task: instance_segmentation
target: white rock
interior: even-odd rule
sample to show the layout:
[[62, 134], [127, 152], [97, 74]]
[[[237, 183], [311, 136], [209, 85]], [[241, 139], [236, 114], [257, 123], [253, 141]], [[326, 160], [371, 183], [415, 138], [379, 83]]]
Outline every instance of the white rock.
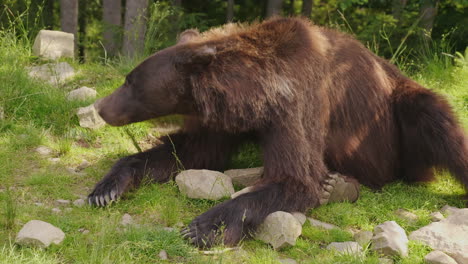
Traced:
[[57, 214], [62, 212], [61, 209], [57, 208], [52, 208], [52, 212], [54, 213], [58, 213]]
[[132, 216], [127, 213], [122, 216], [121, 225], [126, 226], [130, 225], [133, 223], [133, 219]]
[[36, 148], [35, 151], [41, 155], [46, 156], [52, 154], [53, 150], [48, 147], [44, 146], [40, 146]]
[[404, 257], [408, 255], [408, 239], [406, 234], [404, 230], [394, 221], [388, 221], [375, 227], [374, 231], [375, 235], [372, 239], [372, 249], [377, 251], [387, 256], [400, 255]]
[[432, 222], [436, 222], [440, 221], [444, 219], [444, 215], [443, 217], [442, 213], [438, 212], [434, 212], [430, 214], [431, 220]]
[[308, 218], [309, 221], [312, 226], [325, 229], [328, 230], [335, 229], [339, 229], [339, 227], [335, 226], [335, 225], [323, 222], [312, 218]]
[[455, 207], [447, 205], [446, 205], [442, 207], [440, 211], [441, 213], [449, 215], [453, 213], [457, 212], [462, 209]]
[[356, 242], [352, 241], [347, 241], [349, 242], [334, 242], [330, 243], [327, 247], [328, 250], [334, 250], [341, 253], [351, 255], [355, 255], [359, 256], [363, 254], [362, 250], [363, 250], [361, 246]]
[[305, 221], [306, 223], [307, 218], [303, 213], [299, 212], [295, 212], [291, 213], [299, 222], [302, 225], [304, 225]]
[[363, 231], [360, 231], [353, 235], [355, 236], [353, 237], [356, 242], [362, 246], [364, 246], [368, 244], [371, 240], [373, 236], [373, 232], [365, 230], [361, 230]]
[[182, 193], [190, 198], [194, 198], [216, 200], [220, 199], [224, 197], [230, 197], [234, 193], [234, 189], [232, 183], [231, 178], [220, 172], [213, 171], [207, 170], [186, 170], [178, 174], [175, 179], [181, 193]]
[[39, 79], [45, 81], [49, 82], [50, 84], [57, 85], [65, 82], [69, 78], [74, 77], [75, 73], [74, 69], [66, 62], [56, 63], [46, 64], [38, 66], [28, 67], [30, 77]]
[[281, 211], [277, 211], [267, 216], [265, 220], [259, 227], [255, 235], [255, 238], [270, 244], [276, 249], [282, 248], [289, 245], [293, 246], [296, 242], [296, 239], [300, 236], [302, 231], [302, 227], [298, 220], [294, 216], [289, 213]]
[[166, 251], [165, 250], [161, 250], [158, 255], [161, 260], [166, 260], [168, 259], [168, 255]]
[[91, 99], [95, 99], [97, 94], [96, 90], [93, 89], [85, 86], [82, 87], [69, 92], [67, 96], [67, 99], [70, 101], [77, 100], [81, 101]]
[[422, 242], [426, 244], [435, 250], [439, 250], [444, 252], [453, 258], [459, 263], [468, 263], [468, 208], [464, 209], [459, 209], [451, 213], [447, 218], [442, 220], [439, 222], [434, 222], [422, 228], [415, 231], [410, 234], [410, 239]]
[[72, 202], [69, 200], [60, 199], [56, 200], [56, 202], [57, 204], [62, 206], [70, 204]]
[[396, 215], [402, 219], [407, 220], [409, 222], [415, 222], [417, 221], [419, 217], [415, 214], [404, 209], [400, 209], [402, 208], [395, 210], [395, 215]]
[[96, 129], [103, 127], [106, 123], [105, 122], [99, 115], [93, 104], [86, 107], [82, 107], [77, 109], [77, 115], [79, 119], [79, 123], [81, 127]]
[[62, 57], [74, 57], [74, 34], [58, 31], [44, 30], [40, 30], [36, 38], [32, 49], [35, 56], [44, 57], [50, 59], [56, 59]]
[[58, 228], [46, 222], [38, 220], [31, 220], [23, 226], [23, 227], [19, 232], [16, 238], [16, 243], [20, 245], [33, 246], [38, 246], [42, 248], [46, 248], [52, 243], [59, 244], [64, 240], [65, 236], [64, 232]]
[[86, 203], [84, 199], [78, 199], [74, 201], [73, 204], [74, 206], [79, 207], [83, 207]]
[[452, 258], [443, 252], [441, 251], [436, 250], [431, 252], [424, 257], [425, 262], [428, 264], [457, 264], [457, 262]]
[[228, 170], [224, 172], [225, 174], [231, 178], [233, 183], [236, 184], [244, 186], [251, 186], [259, 179], [260, 179], [263, 174], [264, 167], [258, 167], [257, 168], [237, 169]]
[[43, 205], [43, 203], [39, 202], [37, 202], [33, 203], [37, 206], [42, 207]]
[[60, 160], [60, 158], [48, 158], [49, 162], [53, 163], [54, 164], [58, 163]]
[[231, 195], [231, 199], [233, 199], [243, 194], [251, 192], [253, 190], [253, 186], [248, 186], [250, 187], [246, 187], [239, 191], [234, 193]]

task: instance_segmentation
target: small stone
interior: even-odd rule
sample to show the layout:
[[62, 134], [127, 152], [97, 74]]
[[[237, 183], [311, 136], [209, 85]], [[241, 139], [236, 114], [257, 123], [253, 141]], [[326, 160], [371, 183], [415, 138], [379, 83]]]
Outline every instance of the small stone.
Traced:
[[64, 239], [65, 235], [62, 230], [54, 226], [49, 223], [38, 220], [31, 220], [23, 226], [23, 227], [19, 232], [16, 238], [16, 243], [20, 245], [29, 246], [37, 246], [42, 248], [46, 248], [52, 243], [59, 245]]
[[166, 260], [168, 259], [168, 255], [166, 251], [165, 250], [161, 250], [158, 255], [161, 260]]
[[281, 211], [277, 211], [267, 216], [265, 220], [259, 227], [255, 235], [255, 238], [272, 245], [274, 249], [278, 249], [282, 248], [286, 246], [294, 246], [297, 238], [301, 235], [302, 227], [296, 218], [289, 213]]
[[402, 208], [395, 210], [395, 215], [396, 215], [402, 219], [403, 219], [409, 222], [416, 222], [418, 220], [418, 216], [415, 214], [404, 209], [400, 209]]
[[96, 90], [93, 89], [85, 86], [82, 87], [69, 92], [67, 96], [67, 99], [70, 101], [75, 101], [73, 100], [82, 101], [90, 99], [95, 99], [97, 94]]
[[44, 146], [40, 146], [36, 148], [35, 151], [40, 154], [40, 155], [45, 156], [52, 154], [53, 150], [48, 147]]
[[72, 202], [69, 200], [59, 199], [55, 201], [58, 205], [65, 206], [63, 205], [68, 205]]
[[75, 74], [74, 70], [68, 63], [64, 62], [58, 63], [53, 63], [36, 66], [28, 67], [30, 77], [39, 79], [47, 82], [53, 85], [58, 85], [64, 83], [68, 79], [74, 76]]
[[438, 222], [444, 219], [444, 215], [443, 217], [442, 213], [438, 212], [434, 212], [430, 214], [431, 220], [433, 222]]
[[374, 231], [375, 235], [372, 239], [372, 249], [381, 253], [387, 256], [400, 255], [404, 257], [408, 255], [408, 239], [406, 234], [404, 230], [394, 221], [388, 221], [375, 227]]
[[365, 230], [361, 230], [363, 231], [360, 231], [355, 234], [354, 235], [354, 239], [359, 245], [364, 246], [368, 244], [371, 240], [373, 236], [373, 232]]
[[307, 218], [303, 213], [299, 212], [295, 212], [291, 213], [299, 222], [302, 225], [304, 225], [305, 221], [306, 223]]
[[42, 207], [43, 205], [43, 203], [39, 202], [35, 202], [37, 203], [33, 203], [37, 206]]
[[93, 104], [86, 107], [82, 107], [77, 109], [77, 115], [79, 119], [79, 123], [81, 127], [96, 129], [103, 127], [106, 123], [105, 122], [99, 115]]
[[297, 264], [297, 261], [293, 259], [289, 258], [285, 258], [283, 259], [279, 259], [279, 262], [282, 264]]
[[78, 199], [74, 201], [73, 204], [74, 206], [79, 207], [83, 207], [86, 203], [84, 199]]
[[165, 227], [162, 229], [168, 232], [172, 232], [175, 231], [175, 228], [169, 227]]
[[392, 264], [395, 262], [391, 259], [385, 258], [379, 258], [378, 260], [380, 261], [377, 263], [382, 264]]
[[234, 189], [232, 183], [231, 178], [222, 173], [216, 171], [204, 170], [186, 170], [178, 174], [175, 179], [181, 193], [191, 198], [205, 199], [214, 200], [218, 200], [224, 197], [230, 197], [234, 193]]
[[425, 262], [428, 264], [457, 264], [457, 262], [452, 258], [443, 252], [441, 251], [436, 250], [431, 252], [424, 257]]
[[37, 36], [36, 36], [32, 50], [34, 55], [50, 59], [57, 59], [63, 57], [67, 57], [74, 58], [74, 36], [73, 34], [60, 31], [44, 30], [40, 30]]
[[79, 232], [83, 234], [88, 234], [90, 231], [84, 228], [81, 228], [77, 230], [79, 231]]
[[57, 214], [62, 212], [61, 209], [57, 208], [52, 208], [52, 212], [54, 213], [58, 213]]
[[132, 216], [127, 213], [122, 216], [121, 225], [126, 226], [130, 225], [133, 223], [133, 219]]
[[60, 158], [48, 158], [49, 162], [53, 163], [54, 164], [58, 163], [60, 160]]
[[78, 166], [77, 167], [75, 170], [77, 172], [79, 172], [85, 169], [91, 165], [91, 163], [86, 160], [83, 160], [81, 164]]
[[334, 250], [341, 253], [351, 255], [355, 255], [359, 256], [363, 254], [362, 250], [363, 250], [361, 246], [356, 242], [352, 241], [347, 241], [349, 242], [334, 242], [330, 243], [327, 247], [328, 250]]
[[225, 171], [224, 173], [231, 178], [233, 183], [238, 185], [245, 186], [252, 186], [259, 179], [260, 179], [263, 174], [264, 168], [262, 167], [256, 167], [258, 168], [238, 169], [234, 169]]
[[231, 195], [231, 199], [233, 199], [243, 194], [251, 192], [253, 190], [253, 186], [248, 186], [250, 187], [246, 187], [239, 191], [234, 193]]
[[335, 226], [335, 225], [323, 222], [312, 218], [308, 218], [309, 221], [312, 226], [325, 229], [328, 230], [335, 229], [339, 229], [339, 227]]
[[446, 205], [442, 207], [440, 211], [442, 214], [446, 214], [449, 215], [453, 213], [457, 212], [462, 209], [455, 207], [447, 205]]

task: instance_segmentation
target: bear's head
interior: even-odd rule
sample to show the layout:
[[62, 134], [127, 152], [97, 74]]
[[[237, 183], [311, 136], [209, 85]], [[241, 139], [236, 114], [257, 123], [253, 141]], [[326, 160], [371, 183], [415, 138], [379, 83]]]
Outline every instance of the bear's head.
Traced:
[[190, 78], [195, 75], [199, 74], [215, 59], [216, 51], [214, 44], [191, 41], [200, 34], [194, 30], [188, 30], [180, 35], [178, 43], [171, 47], [162, 50], [149, 57], [129, 73], [126, 77], [124, 84], [110, 95], [99, 100], [94, 104], [99, 114], [109, 125], [119, 126], [172, 114], [196, 114], [196, 105], [191, 91]]

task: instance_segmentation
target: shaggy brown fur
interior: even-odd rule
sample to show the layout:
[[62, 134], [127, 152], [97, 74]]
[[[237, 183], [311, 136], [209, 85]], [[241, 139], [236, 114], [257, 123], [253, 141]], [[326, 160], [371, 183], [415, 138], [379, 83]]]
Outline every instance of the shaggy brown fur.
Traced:
[[449, 106], [444, 99], [407, 78], [395, 67], [372, 53], [357, 41], [345, 34], [311, 25], [308, 21], [296, 18], [278, 18], [248, 27], [231, 25], [200, 34], [192, 30], [181, 36], [179, 44], [159, 52], [149, 58], [130, 73], [125, 84], [114, 93], [97, 104], [102, 117], [110, 124], [121, 125], [167, 114], [179, 113], [190, 117], [184, 132], [163, 139], [164, 144], [149, 151], [125, 158], [118, 162], [89, 196], [91, 204], [104, 205], [128, 189], [137, 186], [144, 175], [149, 175], [157, 182], [167, 181], [176, 169], [176, 162], [172, 154], [173, 144], [185, 168], [224, 169], [231, 154], [242, 141], [252, 136], [262, 146], [265, 170], [263, 178], [254, 186], [256, 190], [220, 204], [196, 218], [184, 232], [197, 246], [210, 246], [218, 235], [221, 226], [226, 226], [223, 238], [226, 244], [234, 244], [258, 226], [268, 214], [277, 211], [302, 211], [319, 205], [319, 192], [324, 175], [330, 170], [357, 178], [361, 183], [376, 189], [398, 178], [413, 181], [431, 179], [433, 167], [447, 168], [467, 186], [468, 182], [468, 143]]

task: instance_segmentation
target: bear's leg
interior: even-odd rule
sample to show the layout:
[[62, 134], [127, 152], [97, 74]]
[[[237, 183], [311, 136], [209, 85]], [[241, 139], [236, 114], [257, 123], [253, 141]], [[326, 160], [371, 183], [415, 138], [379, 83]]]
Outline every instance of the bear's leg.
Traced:
[[299, 129], [292, 131], [288, 128], [266, 132], [260, 140], [263, 152], [265, 171], [260, 183], [254, 186], [253, 191], [239, 196], [234, 199], [221, 203], [203, 214], [195, 218], [189, 226], [182, 231], [182, 235], [187, 238], [194, 244], [200, 247], [210, 247], [220, 241], [227, 245], [235, 245], [245, 236], [250, 236], [269, 214], [279, 211], [293, 212], [297, 211], [302, 212], [309, 208], [319, 206], [319, 201], [322, 189], [321, 183], [324, 179], [327, 171], [323, 161], [321, 142], [313, 142], [316, 147], [310, 148], [306, 138], [304, 129]]
[[163, 144], [156, 146], [155, 148], [120, 159], [96, 186], [88, 197], [89, 203], [99, 206], [104, 206], [108, 204], [112, 201], [116, 201], [123, 193], [131, 189], [137, 188], [143, 182], [156, 182], [161, 183], [169, 181], [179, 170], [188, 169], [200, 169], [221, 170], [225, 169], [231, 154], [235, 149], [241, 140], [239, 135], [226, 134], [199, 129], [195, 131], [179, 133], [168, 136], [162, 138]]

